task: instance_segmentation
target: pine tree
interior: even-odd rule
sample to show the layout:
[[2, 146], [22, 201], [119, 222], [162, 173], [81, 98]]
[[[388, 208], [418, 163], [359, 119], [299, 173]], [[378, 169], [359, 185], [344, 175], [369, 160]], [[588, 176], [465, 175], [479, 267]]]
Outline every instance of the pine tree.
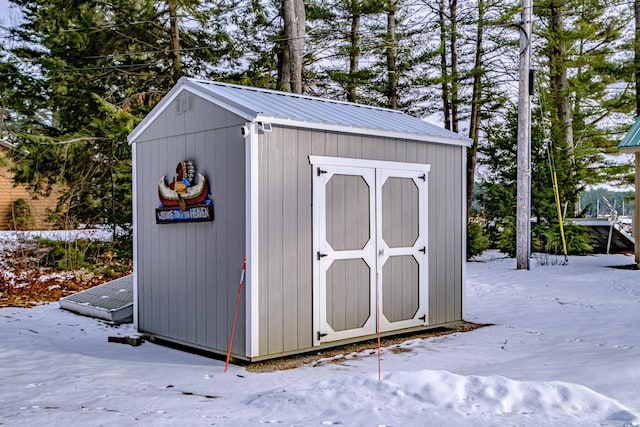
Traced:
[[[76, 222], [131, 223], [122, 213], [130, 214], [130, 195], [124, 182], [130, 179], [130, 150], [123, 129], [130, 131], [134, 122], [139, 120], [175, 83], [178, 78], [194, 69], [211, 69], [224, 58], [233, 56], [233, 50], [228, 38], [222, 37], [205, 48], [182, 49], [181, 42], [198, 43], [215, 40], [216, 33], [201, 33], [216, 17], [206, 14], [213, 9], [193, 0], [157, 2], [147, 0], [100, 2], [86, 0], [60, 1], [37, 1], [15, 0], [25, 18], [19, 26], [10, 31], [20, 41], [12, 51], [18, 63], [16, 67], [22, 81], [28, 83], [18, 98], [28, 103], [30, 96], [42, 95], [41, 108], [25, 113], [32, 124], [15, 135], [20, 149], [15, 160], [15, 180], [29, 184], [34, 190], [46, 193], [55, 182], [66, 190], [60, 201], [60, 208], [69, 214], [66, 221], [71, 225]], [[133, 115], [124, 127], [114, 121], [118, 111]], [[179, 25], [184, 17], [201, 22], [201, 26], [190, 28]], [[109, 129], [96, 122], [98, 118], [104, 123], [114, 127]]]
[[610, 120], [613, 113], [625, 111], [627, 101], [610, 90], [613, 86], [624, 82], [625, 77], [621, 67], [617, 64], [616, 53], [621, 47], [621, 31], [625, 28], [627, 21], [615, 4], [609, 0], [573, 1], [546, 0], [537, 3], [536, 14], [540, 19], [539, 23], [542, 42], [538, 52], [543, 60], [539, 76], [540, 102], [544, 115], [548, 117], [550, 131], [548, 137], [552, 146], [560, 187], [561, 200], [569, 202], [572, 206], [576, 204], [578, 194], [585, 185], [595, 183], [612, 175], [597, 173], [607, 166], [604, 155], [612, 153], [618, 142], [612, 135], [616, 126], [615, 120]]

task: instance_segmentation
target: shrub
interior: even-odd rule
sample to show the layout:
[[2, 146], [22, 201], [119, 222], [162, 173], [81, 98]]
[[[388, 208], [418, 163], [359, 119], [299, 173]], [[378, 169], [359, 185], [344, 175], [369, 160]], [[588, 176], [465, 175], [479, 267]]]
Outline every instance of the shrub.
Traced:
[[511, 217], [504, 220], [502, 228], [499, 234], [497, 247], [500, 252], [507, 254], [511, 257], [516, 257], [516, 229], [514, 219]]
[[81, 269], [86, 269], [97, 275], [108, 277], [118, 277], [131, 271], [131, 255], [130, 246], [125, 242], [103, 242], [84, 239], [78, 239], [70, 241], [64, 241], [45, 239], [36, 239], [43, 249], [40, 261], [42, 265], [66, 271], [73, 271]]
[[[591, 242], [591, 238], [588, 232], [584, 227], [574, 224], [569, 223], [564, 225], [564, 231], [567, 248], [567, 253], [573, 255], [584, 255], [592, 252], [593, 248]], [[545, 242], [544, 247], [545, 251], [552, 254], [563, 254], [563, 248], [560, 228], [559, 224], [555, 224], [551, 227], [546, 229], [543, 236]]]
[[35, 228], [35, 219], [31, 212], [30, 206], [26, 200], [21, 197], [13, 202], [8, 218], [10, 228], [14, 230], [31, 230]]
[[467, 258], [482, 254], [485, 250], [489, 248], [490, 244], [489, 239], [485, 233], [483, 227], [479, 224], [475, 222], [469, 222], [467, 225]]

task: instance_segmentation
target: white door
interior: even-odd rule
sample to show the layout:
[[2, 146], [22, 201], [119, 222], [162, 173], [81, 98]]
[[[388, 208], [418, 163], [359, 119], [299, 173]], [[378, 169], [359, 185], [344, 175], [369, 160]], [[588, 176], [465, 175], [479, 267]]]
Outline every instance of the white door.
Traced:
[[314, 344], [374, 334], [377, 330], [386, 331], [427, 324], [427, 210], [427, 181], [428, 165], [310, 156], [313, 168], [314, 285]]
[[318, 281], [317, 301], [319, 326], [315, 338], [317, 342], [343, 339], [376, 333], [375, 314], [376, 293], [371, 285], [375, 278], [376, 253], [375, 226], [375, 170], [369, 169], [323, 165], [315, 166], [314, 197], [315, 225], [317, 229], [314, 255]]
[[379, 323], [381, 331], [386, 331], [427, 324], [428, 281], [426, 276], [427, 270], [427, 231], [426, 212], [427, 174], [420, 171], [406, 170], [378, 169], [376, 176], [376, 215], [378, 219], [376, 223], [377, 251], [377, 266], [379, 273], [378, 291], [380, 296], [380, 319]]

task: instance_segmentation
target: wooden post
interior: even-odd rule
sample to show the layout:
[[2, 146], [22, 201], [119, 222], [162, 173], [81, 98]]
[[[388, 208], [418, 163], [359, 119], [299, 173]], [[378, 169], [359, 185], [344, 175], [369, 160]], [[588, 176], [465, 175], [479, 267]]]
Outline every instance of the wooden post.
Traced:
[[633, 227], [634, 240], [635, 246], [635, 258], [636, 268], [640, 268], [640, 152], [636, 151], [634, 155], [635, 157], [635, 215]]
[[519, 95], [518, 112], [517, 153], [517, 201], [516, 224], [516, 249], [517, 269], [529, 269], [530, 249], [530, 207], [531, 193], [530, 148], [530, 95], [529, 91], [530, 69], [530, 54], [532, 27], [532, 0], [522, 0], [522, 5], [520, 29]]

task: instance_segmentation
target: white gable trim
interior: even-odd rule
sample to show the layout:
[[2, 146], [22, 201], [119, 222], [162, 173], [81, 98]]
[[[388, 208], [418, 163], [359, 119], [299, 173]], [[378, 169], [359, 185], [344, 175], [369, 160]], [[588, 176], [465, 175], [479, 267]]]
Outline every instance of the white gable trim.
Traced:
[[174, 88], [167, 93], [163, 98], [134, 129], [128, 137], [128, 142], [131, 144], [135, 143], [138, 137], [169, 107], [176, 98], [186, 91], [202, 98], [230, 112], [239, 116], [245, 120], [251, 121], [255, 118], [246, 112], [238, 109], [215, 98], [187, 79], [182, 78]]

